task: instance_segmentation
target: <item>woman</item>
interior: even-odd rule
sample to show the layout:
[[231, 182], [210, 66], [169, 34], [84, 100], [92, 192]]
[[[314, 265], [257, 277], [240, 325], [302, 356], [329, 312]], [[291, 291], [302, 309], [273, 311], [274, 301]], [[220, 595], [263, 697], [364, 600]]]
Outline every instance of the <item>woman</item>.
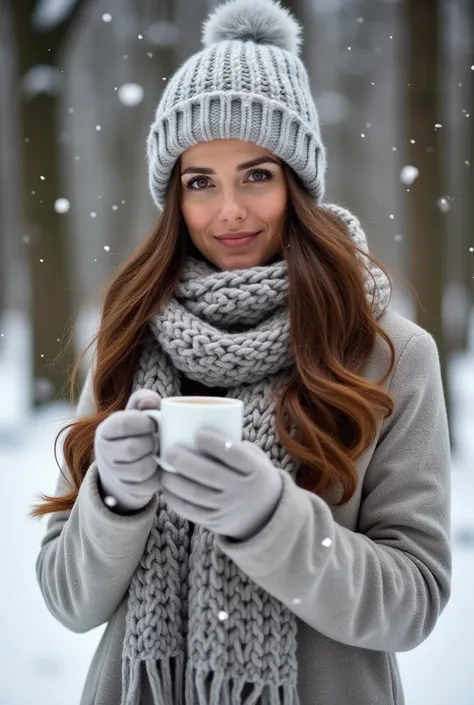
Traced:
[[[323, 204], [325, 156], [306, 72], [298, 56], [300, 30], [292, 16], [270, 0], [236, 0], [218, 8], [204, 26], [204, 49], [186, 62], [170, 81], [159, 104], [148, 142], [150, 190], [162, 213], [155, 232], [125, 264], [108, 289], [93, 364], [65, 443], [65, 467], [55, 497], [45, 498], [35, 514], [52, 513], [36, 567], [47, 607], [60, 622], [78, 633], [108, 623], [85, 684], [82, 705], [202, 705], [207, 704], [360, 705], [404, 702], [394, 652], [415, 648], [430, 634], [450, 595], [449, 511], [449, 444], [437, 349], [430, 334], [388, 309], [389, 280], [367, 251], [365, 236], [356, 218], [342, 208]], [[166, 472], [155, 465], [154, 421], [141, 410], [158, 406], [163, 396], [203, 394], [241, 398], [245, 405], [244, 442], [229, 446], [225, 437], [207, 430], [196, 437], [197, 451], [173, 446], [167, 459], [177, 472]]]

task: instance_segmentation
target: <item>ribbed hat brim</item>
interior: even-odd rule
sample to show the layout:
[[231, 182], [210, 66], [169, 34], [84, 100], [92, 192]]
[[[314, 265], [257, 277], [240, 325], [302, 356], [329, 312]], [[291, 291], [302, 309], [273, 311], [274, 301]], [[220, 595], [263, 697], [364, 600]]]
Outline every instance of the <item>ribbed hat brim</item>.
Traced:
[[290, 110], [279, 102], [256, 94], [245, 94], [241, 92], [217, 91], [194, 97], [175, 105], [171, 111], [160, 116], [153, 125], [147, 141], [150, 191], [157, 206], [162, 209], [173, 167], [180, 156], [185, 150], [199, 142], [220, 139], [239, 139], [252, 142], [269, 150], [294, 169], [316, 202], [323, 201], [326, 164], [325, 152], [319, 134], [295, 112]]

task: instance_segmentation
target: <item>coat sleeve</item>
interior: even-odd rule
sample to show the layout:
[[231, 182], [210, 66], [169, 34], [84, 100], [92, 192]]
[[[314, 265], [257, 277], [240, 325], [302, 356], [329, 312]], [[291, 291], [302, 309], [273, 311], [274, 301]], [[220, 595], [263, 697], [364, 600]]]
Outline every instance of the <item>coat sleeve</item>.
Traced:
[[287, 473], [282, 472], [284, 491], [277, 509], [265, 527], [249, 540], [237, 544], [219, 536], [219, 546], [254, 581], [286, 605], [302, 620], [329, 638], [356, 647], [394, 652], [413, 649], [430, 634], [450, 595], [451, 556], [449, 535], [450, 519], [450, 451], [446, 413], [437, 348], [432, 337], [424, 331], [413, 335], [399, 358], [391, 383], [396, 405], [394, 413], [384, 424], [364, 480], [357, 532], [337, 525], [325, 500], [298, 487]]
[[[36, 564], [37, 578], [47, 607], [58, 621], [74, 632], [85, 632], [108, 621], [120, 604], [126, 593], [132, 576], [144, 550], [156, 510], [156, 499], [152, 500], [142, 511], [130, 516], [123, 516], [113, 513], [104, 505], [99, 494], [97, 469], [94, 462], [87, 472], [72, 510], [52, 514], [49, 519]], [[91, 371], [89, 372], [77, 407], [77, 417], [94, 413], [95, 407], [92, 389]], [[70, 491], [67, 468], [63, 466], [57, 482], [56, 495]]]

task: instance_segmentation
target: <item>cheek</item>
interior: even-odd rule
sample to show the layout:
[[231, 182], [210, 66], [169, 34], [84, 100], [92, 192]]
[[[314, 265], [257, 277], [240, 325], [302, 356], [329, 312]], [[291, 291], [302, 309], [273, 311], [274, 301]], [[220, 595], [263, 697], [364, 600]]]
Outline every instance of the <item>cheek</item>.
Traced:
[[283, 190], [270, 195], [266, 198], [261, 200], [258, 204], [257, 208], [258, 215], [261, 220], [266, 223], [272, 228], [279, 228], [285, 217], [287, 205], [287, 197], [286, 192]]
[[202, 204], [196, 203], [190, 203], [183, 199], [181, 206], [181, 212], [188, 230], [192, 234], [198, 236], [204, 230], [205, 230], [209, 222], [209, 209]]

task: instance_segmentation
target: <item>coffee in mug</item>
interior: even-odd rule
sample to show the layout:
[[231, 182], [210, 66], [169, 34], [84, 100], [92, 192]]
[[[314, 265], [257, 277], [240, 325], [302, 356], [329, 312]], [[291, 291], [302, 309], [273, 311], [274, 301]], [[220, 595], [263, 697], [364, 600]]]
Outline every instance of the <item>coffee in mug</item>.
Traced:
[[191, 449], [195, 448], [195, 437], [197, 432], [204, 429], [210, 429], [222, 433], [230, 442], [238, 442], [242, 440], [244, 406], [242, 401], [225, 397], [196, 397], [169, 397], [162, 400], [160, 409], [144, 409], [142, 413], [148, 414], [157, 424], [160, 443], [160, 457], [155, 458], [161, 467], [170, 472], [175, 470], [162, 459], [172, 445], [181, 444]]

